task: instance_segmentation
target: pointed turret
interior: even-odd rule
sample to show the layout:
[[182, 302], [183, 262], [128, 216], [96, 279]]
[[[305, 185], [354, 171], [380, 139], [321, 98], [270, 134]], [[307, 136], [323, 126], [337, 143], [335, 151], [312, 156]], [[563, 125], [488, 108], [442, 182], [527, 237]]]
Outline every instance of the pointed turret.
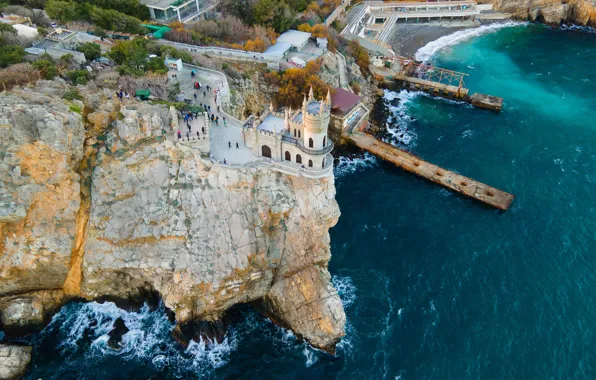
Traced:
[[323, 99], [321, 99], [319, 103], [320, 103], [320, 110], [319, 110], [321, 114], [323, 114], [325, 110], [325, 103]]
[[272, 114], [274, 112], [274, 108], [272, 102], [270, 102], [270, 106], [269, 109]]
[[305, 93], [302, 106], [302, 110], [303, 114], [306, 114], [307, 104], [307, 98]]
[[312, 102], [314, 99], [314, 94], [312, 85], [310, 86], [309, 95], [309, 102]]
[[326, 99], [326, 104], [329, 106], [331, 106], [331, 98], [330, 91], [328, 88], [328, 91]]

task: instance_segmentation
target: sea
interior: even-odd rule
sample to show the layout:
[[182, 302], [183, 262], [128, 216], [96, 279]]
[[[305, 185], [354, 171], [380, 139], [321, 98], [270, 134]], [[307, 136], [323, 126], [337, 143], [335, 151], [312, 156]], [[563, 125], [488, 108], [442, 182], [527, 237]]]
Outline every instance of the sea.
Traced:
[[[341, 158], [335, 170], [337, 198], [342, 214], [337, 225], [331, 229], [331, 272], [347, 313], [346, 333], [334, 357], [314, 349], [287, 331], [279, 328], [248, 307], [240, 309], [241, 318], [231, 326], [224, 343], [199, 342], [183, 350], [168, 335], [173, 326], [163, 307], [126, 311], [110, 303], [69, 303], [41, 333], [22, 339], [34, 345], [34, 354], [26, 379], [201, 379], [205, 378], [258, 379], [596, 379], [596, 32], [576, 27], [555, 28], [525, 23], [504, 23], [455, 32], [421, 48], [416, 57], [434, 65], [470, 74], [464, 79], [469, 90], [505, 98], [502, 113], [476, 109], [464, 103], [429, 97], [422, 93], [385, 91], [384, 101], [389, 111], [386, 140], [435, 164], [516, 195], [510, 210], [501, 212], [430, 183], [368, 155], [357, 158]], [[106, 344], [115, 319], [122, 318], [130, 330], [123, 338], [124, 349], [114, 350]]]

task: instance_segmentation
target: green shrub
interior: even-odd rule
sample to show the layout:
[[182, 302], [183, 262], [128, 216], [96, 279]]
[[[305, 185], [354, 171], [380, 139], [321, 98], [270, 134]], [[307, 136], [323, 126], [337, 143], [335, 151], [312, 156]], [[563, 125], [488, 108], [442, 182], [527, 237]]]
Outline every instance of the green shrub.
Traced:
[[77, 100], [81, 100], [85, 99], [83, 97], [78, 90], [79, 89], [73, 88], [65, 93], [62, 97], [63, 99], [71, 101], [76, 99]]

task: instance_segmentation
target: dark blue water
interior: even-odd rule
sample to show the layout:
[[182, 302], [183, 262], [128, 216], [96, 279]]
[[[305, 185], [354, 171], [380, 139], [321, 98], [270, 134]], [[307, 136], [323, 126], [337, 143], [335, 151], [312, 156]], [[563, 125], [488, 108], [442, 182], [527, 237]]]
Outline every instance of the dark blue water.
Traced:
[[[128, 313], [106, 304], [70, 304], [35, 341], [35, 357], [27, 378], [243, 378], [502, 379], [596, 379], [596, 34], [554, 30], [537, 26], [518, 26], [483, 35], [443, 49], [431, 59], [438, 65], [471, 73], [465, 82], [473, 90], [505, 98], [505, 108], [500, 114], [473, 109], [466, 105], [404, 93], [387, 93], [386, 98], [394, 115], [388, 122], [398, 142], [429, 161], [517, 195], [511, 210], [503, 213], [461, 197], [375, 159], [343, 162], [337, 170], [337, 198], [343, 215], [331, 232], [332, 250], [331, 272], [346, 304], [348, 327], [336, 359], [319, 353], [247, 308], [244, 321], [233, 325], [225, 343], [209, 350], [198, 344], [184, 353], [168, 338], [171, 326], [162, 310]], [[123, 317], [132, 330], [125, 338], [126, 349], [117, 353], [106, 347], [106, 333], [117, 316]]]

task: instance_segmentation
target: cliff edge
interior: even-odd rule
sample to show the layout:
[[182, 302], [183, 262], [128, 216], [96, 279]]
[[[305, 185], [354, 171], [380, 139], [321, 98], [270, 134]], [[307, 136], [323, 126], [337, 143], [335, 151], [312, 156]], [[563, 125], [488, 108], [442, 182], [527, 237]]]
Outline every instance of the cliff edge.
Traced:
[[596, 0], [480, 0], [479, 3], [492, 3], [495, 10], [511, 13], [517, 18], [526, 20], [543, 22], [547, 24], [557, 25], [563, 22], [569, 22], [583, 26], [596, 26]]
[[331, 284], [327, 267], [330, 257], [328, 229], [337, 223], [339, 215], [333, 175], [318, 180], [292, 176], [266, 168], [231, 168], [212, 162], [190, 146], [169, 139], [171, 115], [167, 106], [132, 102], [122, 105], [91, 88], [80, 88], [84, 101], [67, 101], [60, 99], [70, 89], [65, 83], [40, 81], [36, 87], [15, 90], [0, 99], [0, 202], [2, 206], [0, 213], [0, 306], [3, 330], [10, 331], [47, 322], [47, 317], [67, 300], [77, 297], [88, 299], [141, 299], [145, 294], [157, 292], [180, 324], [196, 321], [219, 321], [230, 306], [252, 302], [266, 314], [315, 346], [331, 352], [344, 333], [345, 316], [339, 296]]

